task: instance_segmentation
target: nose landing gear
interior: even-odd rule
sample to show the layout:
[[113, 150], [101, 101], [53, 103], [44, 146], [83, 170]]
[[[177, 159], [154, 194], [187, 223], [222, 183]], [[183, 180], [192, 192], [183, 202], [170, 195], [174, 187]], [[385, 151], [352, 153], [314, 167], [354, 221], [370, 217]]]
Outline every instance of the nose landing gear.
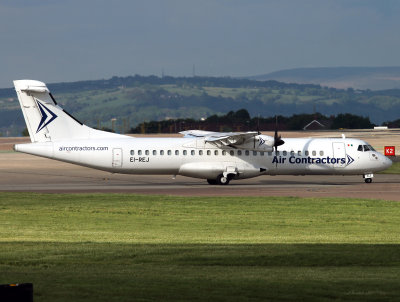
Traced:
[[372, 182], [372, 178], [374, 177], [372, 173], [366, 173], [368, 174], [364, 174], [363, 176], [365, 183], [370, 183]]

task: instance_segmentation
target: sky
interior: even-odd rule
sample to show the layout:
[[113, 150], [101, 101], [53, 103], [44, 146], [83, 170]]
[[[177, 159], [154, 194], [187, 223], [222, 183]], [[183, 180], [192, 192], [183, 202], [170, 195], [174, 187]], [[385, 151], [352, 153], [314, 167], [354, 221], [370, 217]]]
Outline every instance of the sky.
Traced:
[[101, 79], [117, 76], [163, 74], [177, 76], [193, 76], [193, 65], [197, 76], [229, 76], [236, 77], [258, 75], [280, 70], [303, 67], [378, 66], [400, 66], [400, 1], [394, 0], [177, 0], [6, 0], [0, 0], [0, 88], [12, 87], [12, 81], [16, 79], [33, 79], [51, 83]]

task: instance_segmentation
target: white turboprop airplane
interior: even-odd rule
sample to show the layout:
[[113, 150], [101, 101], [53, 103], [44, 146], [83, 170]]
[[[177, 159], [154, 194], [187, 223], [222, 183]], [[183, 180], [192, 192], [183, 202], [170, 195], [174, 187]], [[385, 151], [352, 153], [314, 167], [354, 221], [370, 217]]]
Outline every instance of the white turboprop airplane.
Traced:
[[[209, 184], [227, 185], [232, 179], [242, 179], [265, 175], [328, 175], [332, 174], [343, 175], [363, 175], [365, 182], [371, 183], [374, 172], [383, 170], [391, 166], [391, 160], [376, 151], [366, 142], [358, 139], [342, 138], [288, 138], [283, 141], [276, 131], [274, 136], [261, 135], [257, 132], [242, 132], [224, 133], [195, 130], [181, 132], [185, 136], [180, 138], [137, 138], [101, 131], [85, 126], [60, 107], [44, 83], [31, 80], [14, 81], [15, 87], [32, 143], [15, 145], [13, 149], [17, 151], [115, 173], [134, 174], [155, 174], [178, 175], [206, 179]], [[278, 146], [282, 146], [278, 152]]]

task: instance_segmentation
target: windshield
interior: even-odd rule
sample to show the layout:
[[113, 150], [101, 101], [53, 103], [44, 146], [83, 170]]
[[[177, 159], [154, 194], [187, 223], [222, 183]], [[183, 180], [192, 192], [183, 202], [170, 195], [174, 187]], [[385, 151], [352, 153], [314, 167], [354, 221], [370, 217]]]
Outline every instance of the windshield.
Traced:
[[358, 145], [358, 146], [357, 150], [362, 152], [373, 151], [377, 151], [370, 145]]

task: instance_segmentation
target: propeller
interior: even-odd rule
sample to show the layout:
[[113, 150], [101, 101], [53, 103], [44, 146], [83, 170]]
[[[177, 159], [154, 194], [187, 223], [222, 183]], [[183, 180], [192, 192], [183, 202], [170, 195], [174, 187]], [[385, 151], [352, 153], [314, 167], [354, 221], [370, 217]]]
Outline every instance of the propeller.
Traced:
[[[277, 156], [278, 146], [280, 146], [284, 144], [284, 142], [281, 138], [281, 135], [278, 135], [278, 118], [276, 115], [275, 118], [276, 120], [275, 125], [274, 142], [275, 156]], [[276, 168], [277, 166], [277, 161], [276, 163]]]
[[[260, 135], [261, 133], [259, 129], [259, 117], [258, 115], [257, 122], [257, 135]], [[256, 143], [256, 139], [254, 135], [253, 140], [254, 145], [253, 147], [255, 150]]]

